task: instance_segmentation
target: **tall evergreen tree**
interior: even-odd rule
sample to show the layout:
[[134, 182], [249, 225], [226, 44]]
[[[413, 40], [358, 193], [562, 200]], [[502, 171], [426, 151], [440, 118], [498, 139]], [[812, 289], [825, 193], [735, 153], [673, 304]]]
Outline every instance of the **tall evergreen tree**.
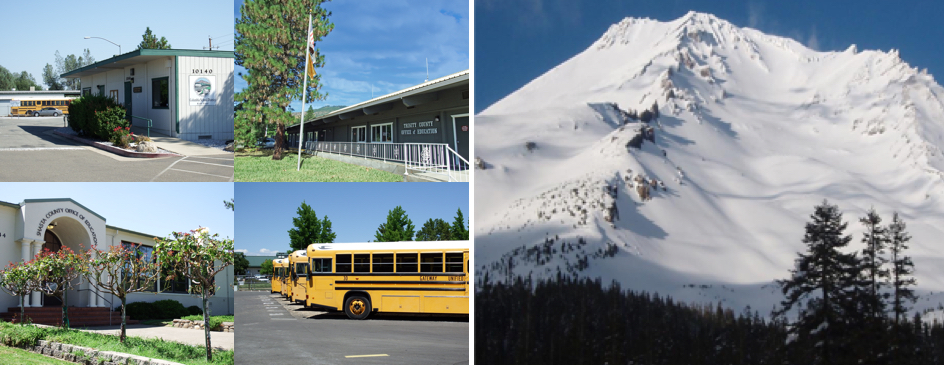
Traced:
[[451, 234], [452, 240], [469, 240], [469, 232], [467, 228], [466, 228], [464, 216], [460, 207], [457, 211], [456, 216], [452, 224], [451, 230]]
[[288, 231], [290, 238], [290, 252], [305, 249], [311, 244], [316, 243], [332, 243], [337, 235], [331, 230], [331, 223], [326, 214], [323, 219], [319, 220], [315, 211], [303, 201], [296, 212], [298, 216], [292, 219], [294, 228]]
[[886, 228], [881, 225], [882, 220], [873, 207], [860, 221], [866, 228], [862, 240], [865, 246], [862, 252], [862, 271], [868, 283], [868, 295], [865, 303], [868, 316], [872, 318], [879, 318], [884, 316], [884, 304], [880, 291], [885, 285], [885, 280], [888, 276], [888, 270], [884, 268], [884, 264], [888, 261], [884, 256], [888, 241], [886, 234]]
[[824, 200], [822, 204], [817, 206], [811, 216], [812, 221], [806, 224], [805, 233], [802, 242], [807, 245], [807, 252], [799, 253], [790, 279], [778, 280], [783, 293], [786, 297], [777, 313], [781, 315], [801, 304], [806, 304], [799, 311], [796, 322], [789, 330], [798, 339], [790, 345], [798, 347], [798, 351], [811, 346], [817, 349], [818, 353], [813, 354], [813, 362], [823, 364], [835, 364], [842, 363], [843, 351], [848, 348], [846, 319], [855, 309], [855, 305], [851, 303], [850, 291], [854, 290], [859, 275], [857, 255], [841, 252], [849, 243], [853, 237], [844, 234], [848, 224], [842, 221], [842, 214], [837, 207]]
[[375, 242], [381, 242], [412, 241], [415, 228], [413, 224], [402, 207], [398, 206], [389, 211], [386, 222], [379, 226], [375, 234]]
[[168, 42], [166, 38], [162, 36], [159, 40], [152, 32], [148, 26], [145, 32], [142, 36], [142, 41], [138, 45], [136, 49], [171, 49], [172, 47]]
[[43, 81], [47, 86], [47, 90], [62, 90], [63, 86], [59, 82], [59, 75], [55, 73], [52, 65], [47, 63], [43, 69]]
[[445, 221], [441, 219], [434, 219], [430, 218], [423, 226], [418, 232], [417, 230], [415, 239], [418, 241], [437, 241], [450, 240], [452, 236], [450, 225]]
[[903, 319], [907, 320], [906, 314], [908, 310], [907, 303], [916, 301], [917, 297], [914, 292], [910, 287], [916, 285], [916, 279], [912, 276], [914, 273], [914, 265], [910, 257], [904, 254], [904, 251], [908, 249], [907, 242], [912, 238], [906, 231], [906, 224], [895, 211], [891, 222], [887, 229], [888, 245], [891, 256], [892, 269], [890, 274], [892, 291], [892, 311], [895, 315], [895, 323], [900, 323]]
[[[240, 8], [241, 17], [236, 20], [235, 63], [248, 71], [239, 74], [249, 85], [236, 95], [236, 100], [246, 102], [244, 108], [237, 112], [235, 119], [238, 130], [246, 130], [238, 124], [276, 123], [277, 127], [275, 137], [276, 142], [273, 155], [274, 160], [282, 160], [285, 125], [299, 121], [287, 111], [291, 102], [302, 98], [306, 71], [306, 45], [309, 14], [312, 14], [312, 32], [314, 44], [318, 42], [335, 27], [327, 18], [332, 14], [321, 7], [322, 0], [246, 0]], [[328, 93], [321, 93], [320, 75], [316, 75], [307, 82], [307, 100], [324, 100]], [[315, 67], [324, 67], [325, 57], [315, 47], [311, 56]]]

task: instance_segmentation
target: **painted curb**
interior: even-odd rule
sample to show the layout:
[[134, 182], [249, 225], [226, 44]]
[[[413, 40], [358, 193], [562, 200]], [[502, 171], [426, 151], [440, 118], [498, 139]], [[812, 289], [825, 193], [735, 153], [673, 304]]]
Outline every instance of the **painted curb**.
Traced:
[[53, 133], [59, 136], [89, 145], [93, 147], [97, 148], [126, 157], [141, 158], [152, 158], [175, 157], [183, 157], [182, 155], [167, 153], [144, 153], [125, 150], [117, 147], [105, 145], [74, 135], [62, 133], [58, 131], [54, 131]]

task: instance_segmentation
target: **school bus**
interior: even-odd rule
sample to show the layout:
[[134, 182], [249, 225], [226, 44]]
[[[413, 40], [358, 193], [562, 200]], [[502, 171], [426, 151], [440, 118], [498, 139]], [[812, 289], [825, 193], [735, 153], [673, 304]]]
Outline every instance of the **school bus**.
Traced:
[[68, 115], [68, 108], [73, 99], [41, 99], [19, 100], [15, 99], [11, 101], [10, 115], [15, 116], [38, 116], [38, 112], [45, 107], [54, 107], [60, 111], [64, 115]]
[[273, 267], [273, 274], [271, 280], [271, 293], [281, 293], [283, 289], [282, 288], [283, 283], [282, 280], [284, 268], [285, 265], [282, 263], [283, 259], [275, 259], [272, 261]]
[[310, 278], [305, 284], [306, 297], [305, 302], [306, 307], [344, 312], [350, 319], [364, 319], [374, 312], [469, 314], [469, 241], [443, 241], [421, 242], [400, 242], [348, 243], [311, 244], [307, 249], [308, 272], [300, 274]]
[[304, 250], [297, 250], [290, 255], [288, 259], [289, 261], [288, 268], [291, 272], [291, 279], [288, 284], [289, 288], [289, 300], [298, 303], [304, 303], [306, 295], [307, 278], [308, 267], [309, 263], [307, 257], [307, 252]]

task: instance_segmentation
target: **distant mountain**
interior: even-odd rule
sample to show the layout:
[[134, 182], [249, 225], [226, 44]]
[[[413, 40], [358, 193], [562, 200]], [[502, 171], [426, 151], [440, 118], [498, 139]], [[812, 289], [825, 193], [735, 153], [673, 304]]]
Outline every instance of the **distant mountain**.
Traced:
[[816, 52], [795, 41], [736, 26], [711, 15], [692, 12], [671, 22], [626, 17], [587, 49], [476, 115], [475, 154], [486, 169], [475, 172], [475, 233], [477, 274], [489, 273], [491, 280], [507, 280], [516, 276], [552, 277], [558, 274], [617, 280], [624, 288], [658, 292], [684, 301], [719, 301], [738, 310], [748, 305], [766, 312], [783, 298], [772, 281], [788, 277], [814, 206], [827, 199], [843, 211], [856, 250], [862, 249], [860, 219], [872, 205], [888, 223], [894, 210], [901, 214], [913, 236], [910, 253], [917, 267], [918, 291], [925, 295], [915, 308], [930, 308], [944, 301], [944, 136], [944, 89], [925, 71], [919, 71], [901, 60], [897, 51], [858, 51], [854, 45], [841, 52]]
[[[307, 119], [313, 118], [328, 114], [337, 110], [345, 108], [347, 106], [324, 106], [313, 110], [306, 118]], [[292, 115], [297, 118], [301, 115], [301, 112], [293, 112]]]

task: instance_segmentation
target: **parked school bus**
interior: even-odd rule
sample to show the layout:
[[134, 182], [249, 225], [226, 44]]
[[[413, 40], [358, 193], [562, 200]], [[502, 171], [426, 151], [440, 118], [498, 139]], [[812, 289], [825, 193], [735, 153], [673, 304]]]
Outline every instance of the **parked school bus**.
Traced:
[[54, 107], [60, 111], [60, 114], [68, 115], [68, 108], [73, 99], [63, 99], [34, 99], [20, 100], [16, 99], [12, 100], [11, 105], [10, 114], [13, 116], [39, 116], [39, 111], [45, 107]]
[[290, 287], [289, 300], [298, 303], [304, 303], [307, 295], [306, 290], [308, 279], [308, 266], [309, 264], [306, 250], [298, 250], [289, 255], [289, 268], [292, 272]]
[[271, 293], [281, 293], [283, 284], [282, 279], [284, 270], [284, 266], [282, 263], [283, 259], [273, 259], [272, 262], [273, 268], [273, 272], [271, 280]]
[[364, 319], [374, 312], [469, 314], [469, 241], [446, 241], [418, 242], [401, 242], [349, 243], [312, 244], [307, 249], [308, 273], [298, 273], [307, 276], [305, 305], [314, 308], [342, 311], [351, 319]]

